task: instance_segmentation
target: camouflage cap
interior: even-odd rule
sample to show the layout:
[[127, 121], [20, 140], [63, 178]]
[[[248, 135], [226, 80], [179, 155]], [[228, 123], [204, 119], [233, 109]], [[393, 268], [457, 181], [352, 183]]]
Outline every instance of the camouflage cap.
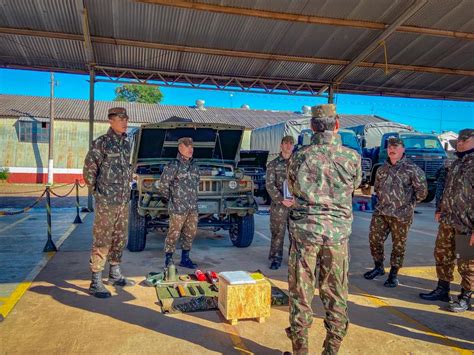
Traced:
[[472, 137], [474, 137], [474, 129], [464, 129], [460, 131], [459, 130], [458, 140], [466, 140]]
[[183, 144], [187, 146], [192, 146], [193, 144], [193, 139], [190, 137], [182, 137], [178, 139], [178, 147], [181, 144]]
[[398, 137], [392, 136], [393, 137], [389, 137], [387, 141], [387, 146], [389, 146], [400, 145], [404, 147], [404, 143], [403, 140]]
[[312, 116], [313, 118], [332, 117], [336, 116], [336, 106], [333, 104], [324, 104], [322, 105], [318, 105], [314, 106], [311, 108], [312, 112]]
[[108, 111], [108, 117], [115, 115], [125, 117], [129, 118], [128, 117], [128, 116], [125, 108], [119, 107], [113, 107], [115, 108], [110, 108]]

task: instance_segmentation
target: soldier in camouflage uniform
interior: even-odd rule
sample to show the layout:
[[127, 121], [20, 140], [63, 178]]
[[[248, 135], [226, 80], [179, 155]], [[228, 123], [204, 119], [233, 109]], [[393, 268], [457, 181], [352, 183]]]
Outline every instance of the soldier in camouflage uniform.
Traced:
[[294, 138], [291, 136], [286, 136], [281, 139], [280, 153], [278, 157], [273, 160], [267, 165], [266, 178], [266, 190], [271, 198], [270, 215], [271, 245], [269, 255], [269, 259], [271, 263], [270, 269], [278, 269], [281, 265], [283, 254], [283, 249], [285, 233], [288, 227], [289, 208], [293, 205], [293, 199], [285, 198], [283, 192], [284, 182], [287, 176], [287, 168], [288, 160], [293, 151], [294, 145]]
[[370, 249], [375, 265], [374, 269], [364, 274], [365, 278], [370, 280], [385, 273], [383, 265], [384, 255], [384, 243], [390, 232], [392, 236], [391, 270], [388, 278], [383, 285], [387, 287], [396, 287], [398, 283], [398, 272], [403, 264], [408, 231], [412, 223], [415, 205], [425, 199], [428, 193], [425, 173], [418, 167], [404, 157], [404, 145], [402, 140], [396, 137], [388, 138], [388, 158], [384, 165], [377, 170], [374, 187], [378, 200], [376, 207], [371, 220], [369, 237]]
[[193, 142], [192, 138], [186, 137], [178, 139], [178, 153], [177, 158], [166, 166], [160, 178], [159, 191], [165, 203], [168, 203], [169, 219], [169, 227], [164, 249], [166, 254], [165, 263], [165, 268], [173, 262], [172, 257], [176, 247], [176, 243], [182, 233], [182, 252], [181, 261], [179, 265], [188, 268], [195, 268], [198, 266], [190, 260], [189, 255], [192, 244], [197, 232], [198, 218], [198, 208], [197, 204], [198, 196], [198, 190], [200, 175], [198, 165], [194, 163], [192, 158], [193, 154]]
[[290, 191], [294, 197], [294, 204], [290, 212], [290, 229], [291, 239], [289, 268], [290, 327], [285, 330], [291, 340], [294, 354], [309, 354], [308, 333], [313, 320], [312, 302], [316, 280], [315, 275], [319, 272], [319, 292], [325, 311], [326, 317], [324, 323], [327, 333], [322, 354], [336, 354], [347, 331], [349, 322], [347, 312], [348, 282], [348, 238], [351, 233], [352, 213], [352, 194], [361, 183], [361, 157], [353, 150], [342, 146], [341, 137], [337, 134], [339, 123], [333, 104], [313, 107], [312, 112], [311, 126], [314, 133], [310, 145], [302, 148], [291, 156], [288, 166], [288, 183]]
[[[470, 245], [474, 247], [474, 129], [465, 129], [460, 131], [457, 143], [457, 158], [449, 167], [442, 170], [439, 177], [437, 187], [436, 211], [435, 218], [440, 223], [434, 252], [438, 282], [436, 289], [429, 293], [421, 293], [420, 298], [433, 301], [439, 300], [444, 301], [450, 301], [450, 283], [453, 279], [454, 267], [456, 257], [455, 252], [455, 235], [461, 235], [470, 238]], [[451, 302], [448, 309], [454, 312], [462, 312], [471, 308], [470, 301], [474, 287], [474, 260], [458, 259], [457, 266], [462, 279], [461, 283], [462, 291], [455, 302]]]
[[124, 108], [117, 107], [109, 109], [108, 116], [110, 127], [106, 133], [94, 140], [85, 160], [83, 171], [84, 180], [92, 191], [95, 198], [95, 216], [93, 228], [93, 241], [90, 259], [90, 266], [92, 273], [92, 281], [88, 292], [99, 298], [107, 298], [111, 296], [110, 292], [104, 286], [102, 280], [102, 272], [107, 260], [110, 266], [109, 283], [115, 286], [121, 286], [134, 285], [133, 281], [126, 278], [122, 275], [120, 267], [122, 252], [127, 240], [126, 234], [128, 223], [128, 204], [130, 197], [131, 170], [130, 163], [130, 147], [126, 133], [128, 122], [128, 116]]

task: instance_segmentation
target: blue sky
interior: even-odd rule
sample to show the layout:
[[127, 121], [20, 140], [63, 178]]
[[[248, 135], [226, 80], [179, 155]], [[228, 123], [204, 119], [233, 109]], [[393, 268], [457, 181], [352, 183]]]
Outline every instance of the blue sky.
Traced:
[[[395, 121], [412, 125], [415, 129], [425, 132], [438, 132], [451, 130], [456, 132], [467, 127], [474, 128], [474, 102], [417, 99], [337, 94], [336, 98], [337, 110], [339, 114], [374, 114]], [[215, 107], [237, 108], [246, 103], [253, 109], [301, 111], [303, 105], [313, 105], [327, 102], [326, 98], [282, 95], [275, 95], [195, 89], [173, 88], [160, 87], [165, 97], [161, 104], [168, 105], [194, 105], [197, 98], [205, 100], [205, 105]], [[22, 70], [0, 69], [0, 94], [14, 94], [40, 96], [49, 96], [49, 89], [50, 73]], [[55, 97], [89, 99], [89, 87], [88, 76], [56, 73], [55, 78], [59, 83], [55, 90]], [[96, 100], [111, 100], [115, 97], [114, 90], [117, 85], [109, 83], [96, 83], [95, 89], [96, 95]]]

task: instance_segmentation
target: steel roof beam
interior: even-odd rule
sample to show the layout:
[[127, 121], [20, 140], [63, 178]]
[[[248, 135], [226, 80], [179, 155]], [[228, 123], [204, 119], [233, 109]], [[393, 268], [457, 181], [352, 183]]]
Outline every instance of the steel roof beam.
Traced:
[[88, 12], [83, 1], [82, 0], [78, 0], [78, 9], [81, 14], [81, 20], [83, 32], [84, 40], [84, 45], [86, 56], [89, 66], [93, 66], [95, 63], [95, 57], [92, 44], [90, 33]]
[[416, 0], [388, 27], [373, 41], [361, 52], [343, 69], [337, 74], [335, 76], [332, 81], [337, 85], [341, 83], [344, 78], [368, 56], [385, 40], [392, 34], [396, 31], [396, 29], [400, 26], [411, 17], [427, 3], [427, 0]]
[[[233, 15], [245, 16], [276, 20], [314, 24], [379, 30], [387, 29], [388, 25], [383, 23], [368, 21], [354, 20], [305, 15], [296, 14], [263, 10], [224, 6], [225, 5], [199, 3], [191, 1], [159, 0], [138, 0], [138, 2], [196, 10]], [[398, 32], [415, 33], [433, 36], [456, 38], [470, 40], [474, 40], [474, 33], [438, 29], [414, 26], [402, 25], [396, 31]]]
[[[366, 90], [356, 89], [351, 88], [359, 86], [355, 84], [343, 84], [337, 88], [338, 93], [345, 93], [362, 94], [372, 96], [384, 96], [439, 99], [459, 100], [466, 101], [474, 101], [474, 93], [470, 92], [448, 92], [444, 89], [442, 94], [436, 95], [434, 91], [413, 89], [387, 88], [365, 85]], [[15, 69], [45, 71], [52, 71], [73, 74], [85, 74], [89, 72], [85, 70], [70, 69], [45, 66], [10, 65], [0, 65], [0, 67]], [[328, 85], [326, 84], [313, 82], [306, 84], [306, 90], [301, 90], [301, 93], [296, 93], [291, 96], [322, 96], [327, 97], [327, 95], [317, 95], [321, 85]], [[209, 76], [210, 80], [209, 85], [213, 87], [202, 87], [203, 90], [217, 90], [235, 92], [240, 90], [225, 87], [221, 84], [216, 85], [217, 82], [214, 76]], [[95, 81], [102, 81], [122, 83], [130, 83], [122, 73], [118, 81], [113, 80], [114, 73], [109, 80], [104, 80], [100, 79]], [[157, 76], [161, 78], [160, 74], [171, 77], [174, 73], [156, 72]], [[97, 75], [102, 77], [107, 75], [99, 69]], [[278, 92], [279, 95], [291, 95], [288, 93], [284, 93]], [[158, 80], [164, 83], [159, 85], [166, 85], [166, 80]], [[251, 90], [247, 92], [255, 92], [262, 93], [262, 91]], [[180, 86], [180, 88], [191, 88], [188, 86]], [[311, 95], [303, 93], [308, 91]], [[155, 84], [145, 84], [143, 85], [157, 85]], [[239, 80], [249, 80], [248, 78]]]
[[[239, 58], [245, 58], [266, 60], [296, 62], [314, 64], [342, 66], [351, 64], [352, 61], [327, 58], [309, 57], [273, 54], [256, 52], [239, 51], [223, 49], [219, 49], [166, 44], [150, 42], [102, 37], [95, 36], [91, 36], [92, 43], [97, 43], [164, 50], [180, 52], [195, 53], [210, 55], [215, 55]], [[3, 27], [0, 27], [0, 34], [5, 34], [38, 37], [67, 40], [83, 41], [83, 35], [61, 33]], [[388, 70], [396, 70], [455, 75], [474, 76], [474, 70], [469, 70], [434, 67], [394, 64], [388, 63]], [[367, 62], [360, 62], [355, 66], [382, 69], [386, 68], [384, 63]]]

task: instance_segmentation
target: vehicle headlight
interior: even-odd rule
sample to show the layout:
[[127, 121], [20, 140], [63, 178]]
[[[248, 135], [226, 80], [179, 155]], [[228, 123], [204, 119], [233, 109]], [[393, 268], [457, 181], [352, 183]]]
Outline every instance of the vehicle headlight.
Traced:
[[241, 179], [243, 178], [244, 174], [241, 170], [236, 170], [234, 173], [235, 177], [240, 180]]
[[229, 188], [232, 189], [236, 189], [237, 187], [237, 182], [233, 180], [234, 181], [230, 181], [228, 184]]

